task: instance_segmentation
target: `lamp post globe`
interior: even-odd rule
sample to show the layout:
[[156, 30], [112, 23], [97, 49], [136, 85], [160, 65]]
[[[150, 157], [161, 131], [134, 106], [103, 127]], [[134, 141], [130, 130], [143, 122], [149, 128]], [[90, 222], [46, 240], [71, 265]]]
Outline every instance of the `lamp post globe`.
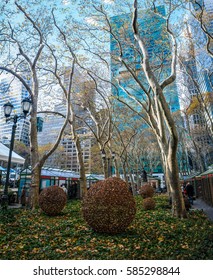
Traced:
[[4, 104], [3, 108], [4, 106], [4, 114], [6, 118], [9, 118], [14, 107], [10, 102], [6, 102], [8, 103]]
[[22, 110], [25, 116], [30, 112], [31, 103], [32, 103], [30, 99], [28, 98], [24, 98], [26, 99], [23, 99], [21, 103], [22, 103]]

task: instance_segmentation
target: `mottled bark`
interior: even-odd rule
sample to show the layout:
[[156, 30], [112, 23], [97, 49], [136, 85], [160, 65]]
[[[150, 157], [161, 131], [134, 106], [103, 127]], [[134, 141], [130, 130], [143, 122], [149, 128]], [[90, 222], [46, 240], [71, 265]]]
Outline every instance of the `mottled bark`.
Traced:
[[119, 178], [120, 178], [119, 167], [117, 159], [115, 157], [114, 162], [115, 172], [115, 176]]
[[[83, 158], [81, 146], [79, 137], [76, 135], [75, 135], [74, 140], [76, 147], [77, 151], [77, 155], [79, 163], [79, 167], [80, 181], [80, 192], [81, 197], [84, 197], [86, 195], [87, 191], [87, 184], [86, 179], [85, 168]], [[73, 132], [75, 134], [74, 129]]]
[[[177, 45], [173, 34], [169, 27], [169, 16], [167, 19], [167, 32], [170, 34], [173, 45], [171, 68], [171, 75], [168, 77], [160, 84], [157, 79], [150, 65], [149, 55], [143, 38], [140, 36], [137, 24], [138, 8], [138, 4], [136, 0], [134, 2], [134, 8], [132, 26], [135, 39], [138, 43], [140, 49], [143, 55], [143, 59], [141, 63], [143, 69], [147, 80], [151, 88], [154, 95], [154, 101], [150, 103], [150, 109], [145, 111], [149, 119], [149, 123], [155, 133], [161, 152], [164, 166], [164, 170], [167, 184], [172, 197], [172, 207], [174, 215], [181, 218], [186, 216], [186, 212], [180, 186], [178, 165], [177, 158], [177, 154], [178, 136], [175, 123], [168, 105], [165, 98], [163, 91], [164, 88], [174, 82], [176, 78]], [[149, 92], [146, 91], [147, 96], [150, 97]]]

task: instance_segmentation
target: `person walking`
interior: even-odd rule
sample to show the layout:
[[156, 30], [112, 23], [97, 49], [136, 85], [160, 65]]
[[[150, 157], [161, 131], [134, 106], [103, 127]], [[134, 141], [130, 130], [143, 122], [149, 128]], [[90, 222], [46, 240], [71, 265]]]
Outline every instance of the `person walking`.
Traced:
[[181, 189], [183, 197], [185, 197], [186, 191], [186, 185], [184, 183], [181, 185]]
[[21, 203], [22, 207], [25, 207], [26, 205], [26, 186], [24, 185], [22, 190], [21, 197]]
[[188, 182], [186, 186], [186, 193], [188, 197], [190, 204], [193, 205], [193, 200], [194, 192], [194, 188], [192, 184]]
[[131, 193], [132, 195], [133, 193], [133, 191], [131, 183], [129, 181], [128, 188]]

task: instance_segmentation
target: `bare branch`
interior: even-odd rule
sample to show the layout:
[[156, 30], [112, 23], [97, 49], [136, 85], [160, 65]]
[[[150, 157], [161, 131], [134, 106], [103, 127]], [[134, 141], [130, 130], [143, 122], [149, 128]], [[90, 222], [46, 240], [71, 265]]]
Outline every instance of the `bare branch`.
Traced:
[[18, 79], [20, 80], [20, 81], [25, 87], [31, 96], [31, 98], [33, 98], [33, 94], [31, 89], [24, 79], [17, 73], [16, 72], [12, 70], [7, 68], [7, 67], [0, 66], [0, 70], [6, 71], [6, 72], [10, 73]]

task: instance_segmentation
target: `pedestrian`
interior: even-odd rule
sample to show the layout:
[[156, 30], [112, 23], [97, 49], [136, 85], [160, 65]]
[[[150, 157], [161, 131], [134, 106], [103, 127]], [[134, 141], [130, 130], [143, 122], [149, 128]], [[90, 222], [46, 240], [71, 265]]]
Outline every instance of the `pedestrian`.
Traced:
[[186, 185], [184, 183], [181, 185], [181, 189], [183, 197], [185, 197], [186, 191]]
[[135, 182], [134, 187], [135, 193], [138, 194], [138, 187], [136, 183]]
[[21, 203], [22, 207], [25, 207], [26, 205], [26, 186], [24, 185], [22, 190], [21, 197]]
[[194, 187], [193, 186], [189, 181], [186, 186], [186, 193], [188, 198], [191, 205], [193, 205], [194, 190]]
[[77, 198], [77, 191], [78, 185], [76, 181], [75, 181], [73, 185], [73, 194], [74, 198]]
[[67, 189], [65, 184], [63, 184], [59, 187], [61, 187], [66, 194], [67, 194]]
[[131, 193], [133, 194], [133, 192], [132, 187], [130, 181], [128, 187], [128, 188]]

